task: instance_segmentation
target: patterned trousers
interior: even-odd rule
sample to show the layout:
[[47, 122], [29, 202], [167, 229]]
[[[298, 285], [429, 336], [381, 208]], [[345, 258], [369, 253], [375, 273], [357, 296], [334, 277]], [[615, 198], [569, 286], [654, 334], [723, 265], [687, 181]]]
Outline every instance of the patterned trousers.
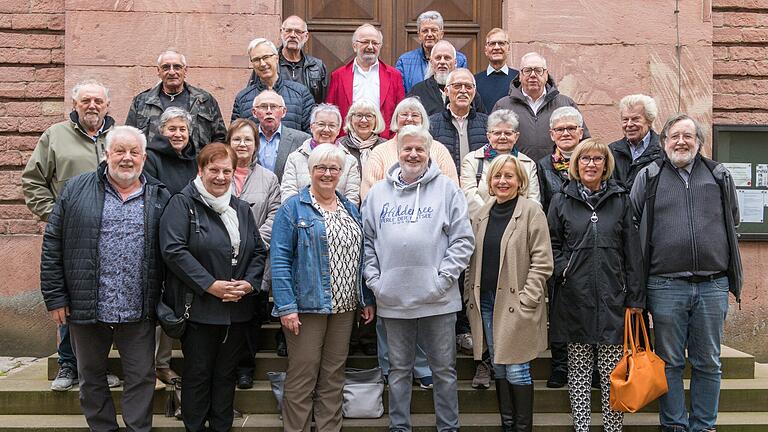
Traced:
[[[593, 345], [577, 343], [568, 343], [568, 383], [574, 430], [578, 432], [589, 432], [591, 419], [591, 379], [593, 364]], [[600, 377], [603, 420], [603, 431], [608, 432], [621, 432], [623, 425], [623, 413], [611, 410], [609, 401], [610, 393], [610, 375], [623, 354], [623, 345], [598, 345], [598, 366]]]

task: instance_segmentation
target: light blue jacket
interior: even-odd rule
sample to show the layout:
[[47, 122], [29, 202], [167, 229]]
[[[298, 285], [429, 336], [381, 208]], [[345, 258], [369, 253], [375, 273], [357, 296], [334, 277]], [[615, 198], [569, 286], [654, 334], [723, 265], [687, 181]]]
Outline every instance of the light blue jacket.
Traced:
[[[293, 313], [307, 313], [330, 314], [332, 310], [332, 296], [330, 280], [329, 255], [324, 217], [312, 204], [308, 186], [300, 190], [299, 194], [288, 199], [279, 209], [273, 223], [270, 253], [270, 260], [272, 271], [272, 285], [274, 304], [272, 316], [282, 316]], [[374, 305], [373, 293], [362, 285], [363, 244], [361, 240], [360, 247], [360, 264], [357, 276], [358, 296], [361, 306]], [[337, 192], [338, 197], [345, 208], [362, 229], [360, 215], [355, 205]]]
[[[396, 67], [400, 72], [403, 78], [404, 90], [407, 95], [413, 86], [424, 80], [429, 60], [425, 57], [423, 48], [420, 44], [416, 49], [406, 52], [399, 57], [396, 63]], [[467, 68], [467, 63], [466, 56], [457, 50], [457, 68]]]

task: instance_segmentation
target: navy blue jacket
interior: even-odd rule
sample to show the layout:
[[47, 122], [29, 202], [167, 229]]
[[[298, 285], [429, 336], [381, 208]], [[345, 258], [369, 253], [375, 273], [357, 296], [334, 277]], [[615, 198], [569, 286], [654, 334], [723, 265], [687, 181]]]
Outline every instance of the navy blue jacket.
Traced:
[[[453, 124], [451, 112], [447, 108], [441, 112], [430, 116], [430, 133], [434, 139], [445, 145], [450, 152], [456, 165], [459, 175], [461, 166], [459, 142], [459, 133]], [[468, 122], [467, 131], [470, 151], [476, 150], [489, 142], [486, 135], [488, 115], [476, 112], [474, 108], [471, 108], [467, 118]]]
[[[286, 114], [281, 123], [289, 128], [310, 133], [310, 114], [315, 105], [315, 100], [307, 87], [299, 83], [279, 78], [272, 89], [283, 97], [287, 110]], [[231, 121], [241, 118], [249, 118], [258, 124], [258, 119], [253, 116], [252, 110], [253, 100], [263, 91], [267, 89], [258, 78], [249, 82], [248, 86], [240, 91], [236, 96], [234, 101]]]

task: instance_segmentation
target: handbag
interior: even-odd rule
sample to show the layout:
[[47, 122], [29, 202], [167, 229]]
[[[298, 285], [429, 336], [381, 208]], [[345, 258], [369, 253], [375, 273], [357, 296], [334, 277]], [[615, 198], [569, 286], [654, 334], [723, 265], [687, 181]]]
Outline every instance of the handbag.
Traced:
[[345, 384], [343, 388], [343, 397], [342, 414], [344, 418], [352, 418], [365, 419], [380, 418], [384, 413], [383, 399], [384, 385], [384, 381], [380, 367], [376, 367], [371, 369], [357, 369], [349, 368], [345, 370]]
[[[635, 315], [634, 324], [635, 328], [634, 336], [632, 330], [632, 314], [628, 308], [625, 313], [624, 346], [623, 356], [612, 372], [610, 378], [610, 406], [613, 411], [635, 413], [668, 391], [664, 361], [653, 352], [647, 349], [649, 342], [646, 326], [639, 313]], [[641, 346], [639, 334], [641, 328], [645, 344]]]
[[186, 321], [189, 317], [189, 311], [194, 297], [192, 292], [187, 291], [185, 294], [185, 309], [181, 317], [176, 317], [174, 310], [163, 302], [162, 295], [158, 301], [156, 307], [156, 313], [159, 324], [165, 333], [170, 337], [176, 339], [180, 339], [184, 333], [186, 325]]

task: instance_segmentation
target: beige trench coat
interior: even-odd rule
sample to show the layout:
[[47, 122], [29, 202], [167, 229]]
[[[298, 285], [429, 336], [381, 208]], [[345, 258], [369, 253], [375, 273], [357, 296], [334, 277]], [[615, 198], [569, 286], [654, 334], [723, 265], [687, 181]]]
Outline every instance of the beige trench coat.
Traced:
[[[512, 217], [502, 236], [500, 250], [499, 273], [493, 317], [494, 364], [518, 364], [531, 361], [547, 348], [546, 281], [553, 271], [553, 258], [546, 218], [539, 203], [520, 196]], [[491, 207], [496, 202], [493, 198], [481, 207], [473, 224], [476, 244], [467, 274], [464, 293], [474, 343], [474, 359], [480, 360], [485, 346], [482, 321], [480, 310], [480, 285], [483, 245]]]

